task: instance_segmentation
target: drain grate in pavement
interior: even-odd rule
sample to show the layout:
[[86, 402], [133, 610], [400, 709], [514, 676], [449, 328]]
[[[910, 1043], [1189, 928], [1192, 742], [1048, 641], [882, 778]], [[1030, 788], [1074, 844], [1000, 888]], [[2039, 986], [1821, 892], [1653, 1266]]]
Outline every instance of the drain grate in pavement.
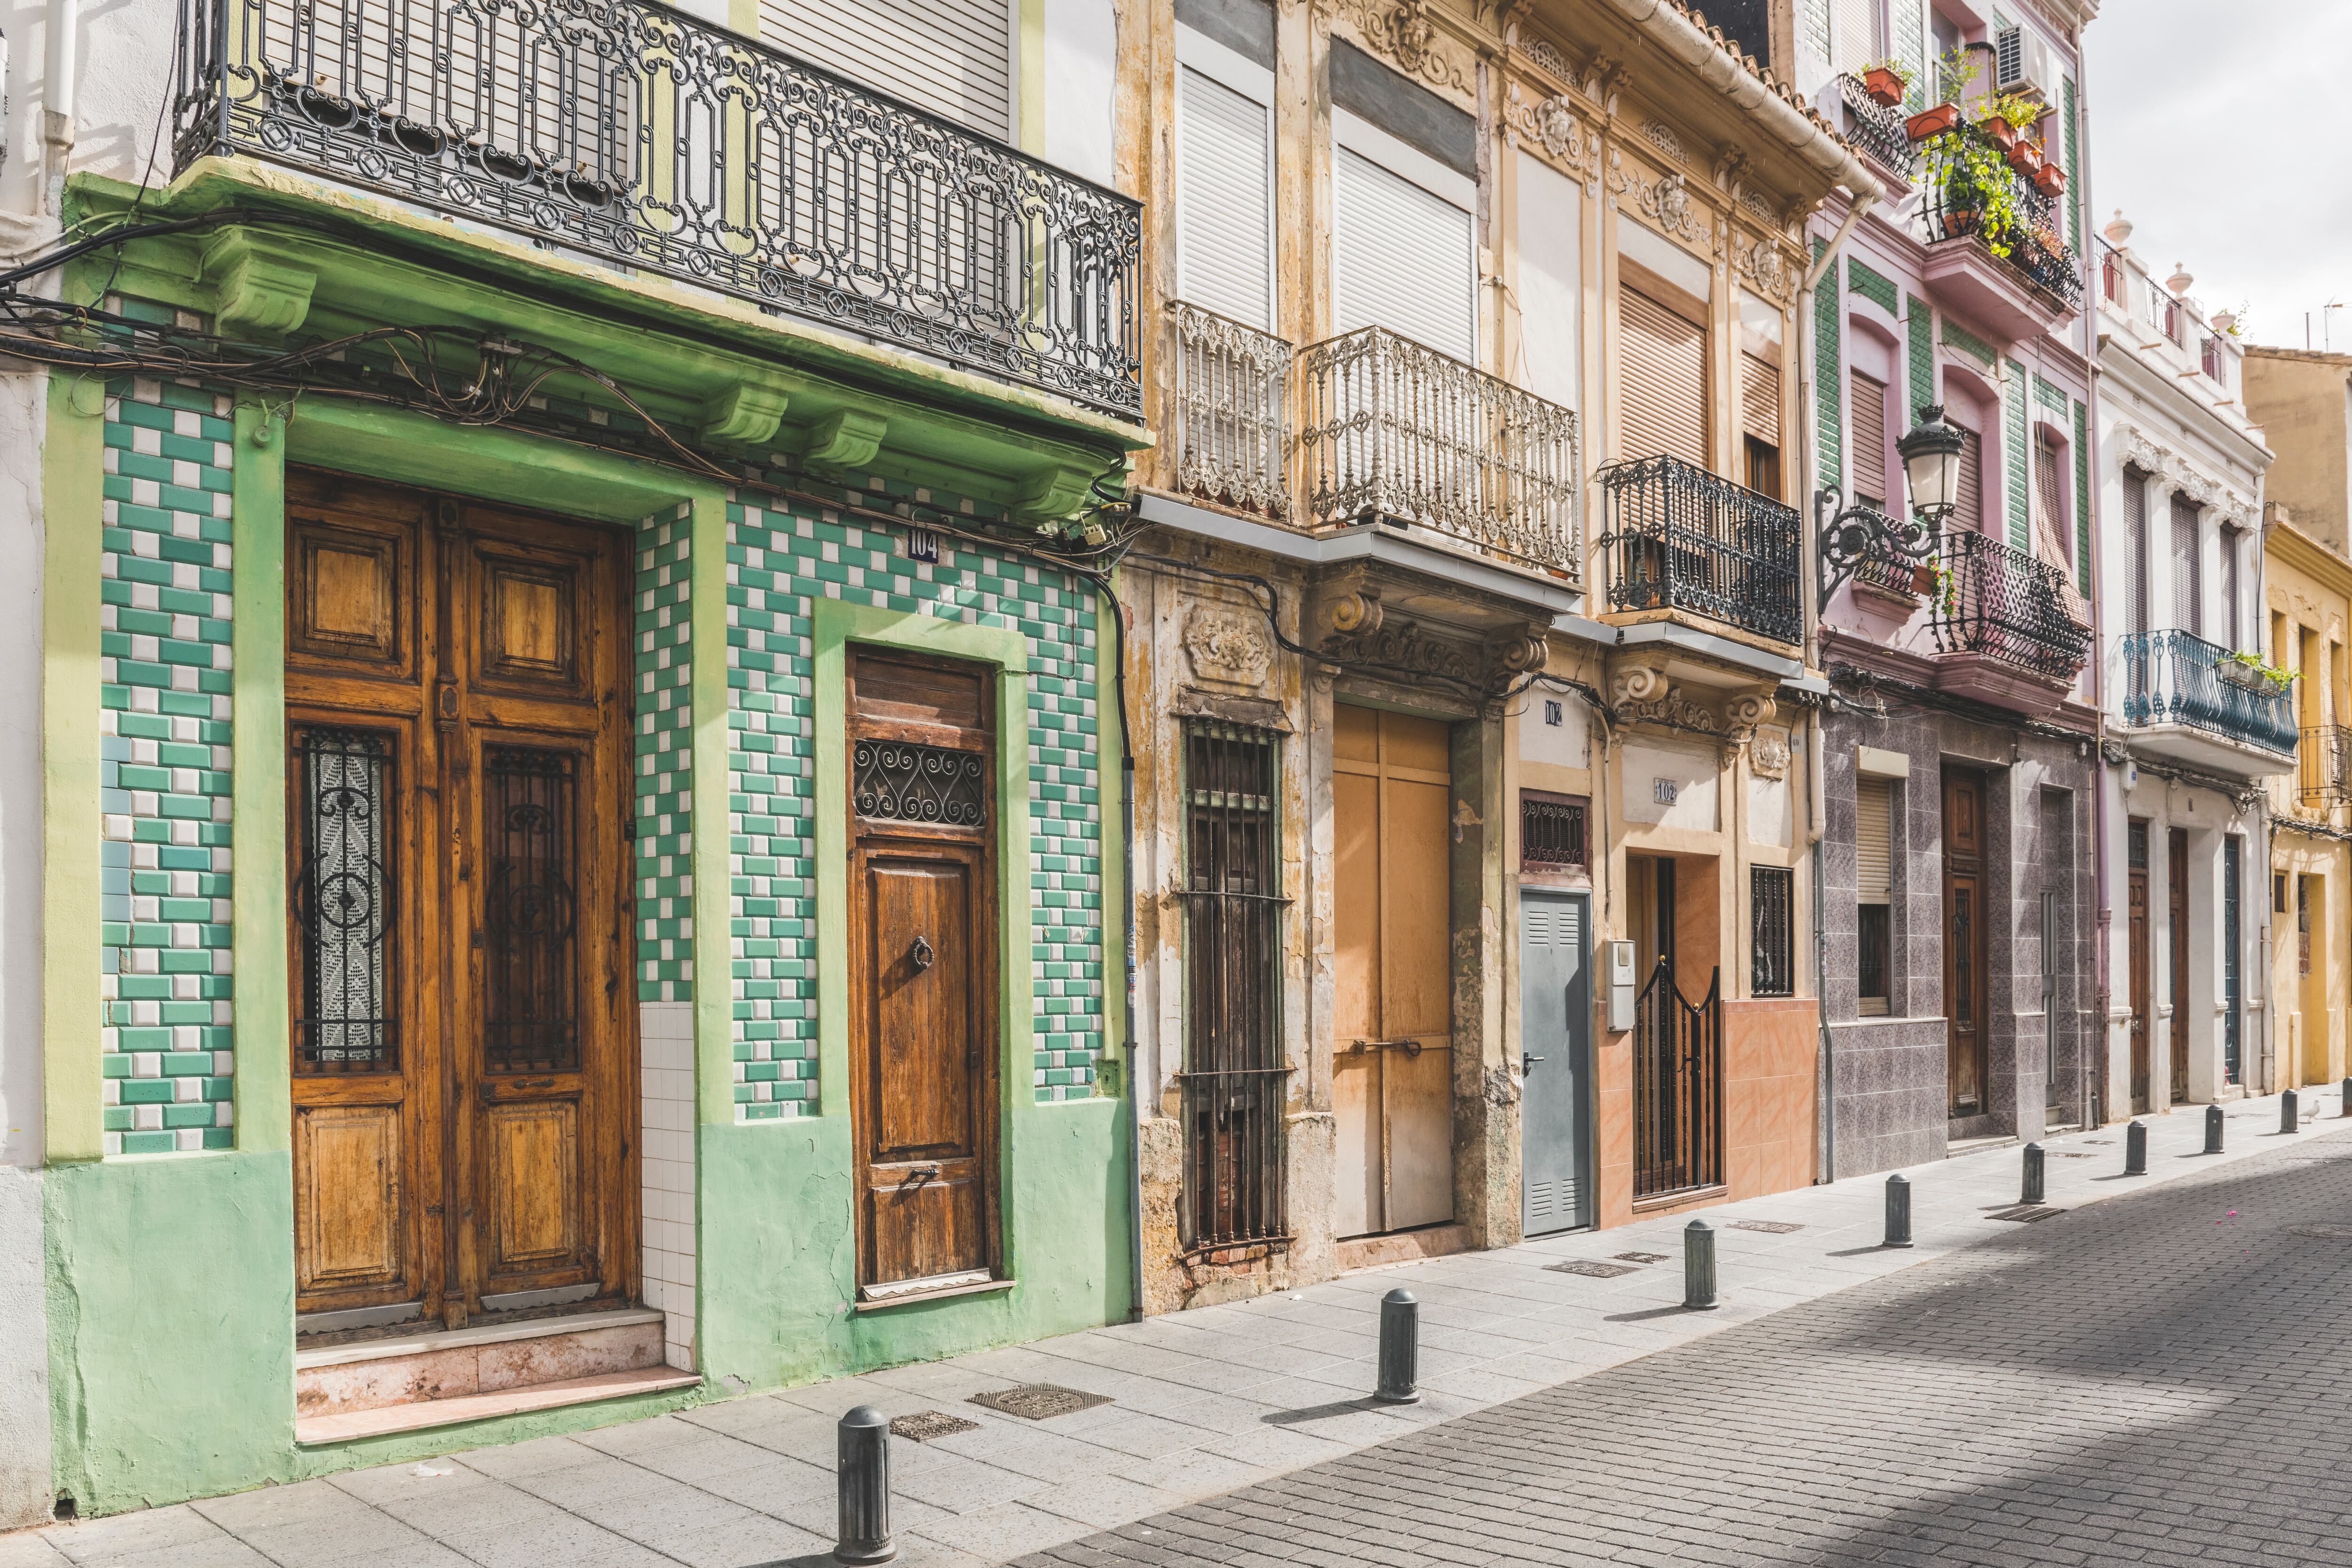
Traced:
[[1667, 1260], [1669, 1255], [1636, 1251], [1614, 1255], [1614, 1258], [1619, 1261], [1639, 1264], [1651, 1264]]
[[972, 1395], [970, 1402], [1010, 1415], [1035, 1422], [1112, 1403], [1110, 1398], [1052, 1384], [1034, 1384]]
[[2286, 1226], [2287, 1234], [2315, 1239], [2352, 1239], [2352, 1226], [2320, 1223]]
[[889, 1430], [895, 1436], [919, 1442], [926, 1442], [949, 1436], [980, 1429], [982, 1424], [941, 1411], [925, 1411], [918, 1414], [895, 1417], [889, 1422]]
[[1749, 1219], [1729, 1221], [1727, 1228], [1776, 1235], [1793, 1233], [1806, 1227], [1800, 1223]]
[[2065, 1209], [2045, 1205], [2020, 1204], [1992, 1212], [1987, 1217], [1999, 1220], [2024, 1223], [2036, 1223], [2066, 1213]]
[[2095, 1157], [2086, 1152], [2076, 1151], [2053, 1151], [2057, 1157], [2074, 1159], [2086, 1159]]
[[1615, 1278], [1634, 1273], [1639, 1270], [1632, 1265], [1597, 1260], [1576, 1259], [1545, 1267], [1546, 1270], [1601, 1279]]

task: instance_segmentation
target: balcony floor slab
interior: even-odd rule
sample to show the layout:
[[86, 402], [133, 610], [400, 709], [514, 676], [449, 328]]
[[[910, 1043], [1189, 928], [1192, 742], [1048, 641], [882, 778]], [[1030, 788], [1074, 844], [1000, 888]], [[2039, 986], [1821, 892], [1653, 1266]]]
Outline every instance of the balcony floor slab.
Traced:
[[2074, 688], [2074, 679], [2061, 680], [1984, 653], [1960, 652], [1940, 655], [1936, 659], [1936, 689], [1949, 695], [2017, 711], [2031, 717], [2042, 717], [2056, 710]]
[[2236, 740], [2202, 728], [2176, 723], [2127, 726], [2116, 731], [2135, 754], [2147, 759], [2170, 762], [2224, 777], [2252, 781], [2294, 773], [2297, 763], [2294, 753], [2282, 754], [2252, 742]]
[[2002, 341], [2015, 342], [2039, 338], [2072, 317], [1990, 252], [1979, 238], [1973, 236], [1937, 242], [1929, 247], [1921, 277], [1928, 288], [1959, 314], [1993, 331]]

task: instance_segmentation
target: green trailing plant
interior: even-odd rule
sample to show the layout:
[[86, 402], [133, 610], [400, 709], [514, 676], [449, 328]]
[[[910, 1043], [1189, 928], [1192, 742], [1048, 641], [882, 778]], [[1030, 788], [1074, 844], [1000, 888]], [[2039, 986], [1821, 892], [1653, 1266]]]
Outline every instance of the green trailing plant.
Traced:
[[1866, 77], [1872, 71], [1883, 70], [1899, 79], [1907, 95], [1917, 74], [1916, 68], [1906, 62], [1898, 58], [1889, 58], [1871, 61], [1863, 67], [1861, 74]]
[[1980, 66], [1973, 52], [1962, 47], [1957, 47], [1937, 58], [1936, 66], [1940, 101], [1958, 103], [1969, 87], [1977, 80], [1980, 73]]
[[1940, 613], [1948, 617], [1957, 614], [1958, 575], [1951, 568], [1939, 562], [1927, 563], [1933, 577], [1933, 600]]
[[2030, 128], [2039, 123], [2044, 112], [2043, 106], [2037, 100], [2025, 95], [2011, 93], [1994, 96], [1981, 103], [1973, 118], [1979, 126], [1990, 119], [1999, 118], [2021, 135]]
[[2299, 677], [2299, 670], [2273, 666], [2257, 652], [2233, 651], [2224, 655], [2221, 662], [2237, 666], [2260, 678], [2274, 696], [2285, 694]]
[[2030, 219], [2020, 194], [2020, 182], [2000, 150], [1972, 126], [1943, 132], [1921, 144], [1927, 176], [1940, 193], [1942, 208], [1948, 214], [1973, 213], [1973, 227], [1992, 255], [2007, 259], [2025, 235]]

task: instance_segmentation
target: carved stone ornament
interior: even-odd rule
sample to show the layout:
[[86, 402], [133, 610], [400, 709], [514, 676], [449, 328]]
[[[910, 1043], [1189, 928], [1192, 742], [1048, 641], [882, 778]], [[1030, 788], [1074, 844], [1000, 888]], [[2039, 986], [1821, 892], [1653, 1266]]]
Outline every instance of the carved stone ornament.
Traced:
[[1588, 132], [1567, 94], [1558, 94], [1529, 104], [1522, 100], [1518, 82], [1510, 84], [1512, 129], [1538, 143], [1550, 157], [1580, 174], [1589, 174], [1598, 167], [1598, 139]]
[[1407, 74], [1474, 98], [1477, 92], [1469, 66], [1460, 56], [1460, 52], [1443, 39], [1430, 17], [1426, 0], [1334, 0], [1332, 11], [1348, 21], [1373, 51], [1388, 58]]
[[1207, 684], [1262, 689], [1272, 662], [1274, 647], [1261, 617], [1239, 609], [1200, 604], [1190, 610], [1181, 638], [1196, 680]]
[[1496, 671], [1506, 678], [1544, 668], [1549, 660], [1549, 647], [1546, 627], [1539, 626], [1530, 626], [1499, 638], [1492, 645], [1491, 653]]
[[1739, 728], [1751, 731], [1770, 720], [1776, 712], [1774, 700], [1769, 694], [1747, 693], [1732, 699], [1726, 706], [1727, 716], [1730, 723]]
[[2173, 448], [2130, 424], [2117, 424], [2116, 439], [2121, 447], [2121, 461], [2161, 480], [2237, 527], [2251, 530], [2259, 523], [2259, 512], [2252, 500], [2226, 482], [2203, 471]]
[[1621, 705], [1616, 714], [1621, 721], [1646, 721], [1675, 728], [1715, 733], [1721, 732], [1722, 723], [1714, 714], [1677, 692], [1669, 691], [1664, 697], [1650, 701], [1635, 701]]
[[1483, 662], [1476, 649], [1429, 636], [1418, 624], [1400, 621], [1333, 635], [1323, 643], [1323, 655], [1344, 663], [1378, 666], [1402, 673], [1436, 675], [1474, 686], [1481, 684]]
[[1663, 672], [1647, 667], [1633, 667], [1618, 671], [1612, 679], [1611, 689], [1612, 706], [1622, 708], [1630, 703], [1658, 700], [1667, 694], [1668, 683]]
[[1769, 779], [1785, 778], [1792, 754], [1787, 739], [1776, 732], [1760, 735], [1753, 741], [1749, 749], [1751, 769], [1758, 776]]
[[1646, 178], [1639, 165], [1622, 163], [1613, 147], [1609, 154], [1612, 167], [1608, 180], [1612, 189], [1634, 195], [1639, 210], [1665, 232], [1703, 249], [1709, 247], [1713, 237], [1709, 226], [1699, 214], [1689, 194], [1685, 177], [1680, 173], [1664, 174], [1654, 181]]
[[1576, 80], [1573, 68], [1559, 49], [1548, 40], [1538, 37], [1526, 39], [1519, 47], [1531, 62], [1560, 81], [1572, 82]]
[[1797, 268], [1775, 241], [1768, 238], [1755, 240], [1752, 244], [1735, 234], [1731, 242], [1736, 268], [1760, 296], [1781, 304], [1793, 303], [1801, 282]]

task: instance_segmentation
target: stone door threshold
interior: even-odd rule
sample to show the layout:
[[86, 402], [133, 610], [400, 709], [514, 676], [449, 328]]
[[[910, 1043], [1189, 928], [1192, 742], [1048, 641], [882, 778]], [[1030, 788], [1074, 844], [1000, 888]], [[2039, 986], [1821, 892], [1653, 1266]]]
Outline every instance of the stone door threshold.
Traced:
[[625, 1308], [536, 1318], [518, 1322], [484, 1322], [454, 1331], [439, 1328], [398, 1336], [297, 1351], [297, 1371], [609, 1329], [664, 1321], [659, 1310]]
[[298, 1447], [321, 1447], [390, 1434], [461, 1424], [490, 1417], [551, 1409], [637, 1394], [674, 1390], [699, 1384], [699, 1374], [664, 1366], [604, 1373], [574, 1379], [297, 1419], [295, 1436]]
[[1341, 1273], [1381, 1268], [1461, 1252], [1469, 1248], [1469, 1234], [1466, 1226], [1455, 1221], [1403, 1231], [1342, 1239], [1337, 1243], [1338, 1263]]
[[1952, 1158], [1990, 1150], [2018, 1145], [2021, 1141], [2015, 1133], [1996, 1133], [1973, 1138], [1948, 1141], [1946, 1158]]

